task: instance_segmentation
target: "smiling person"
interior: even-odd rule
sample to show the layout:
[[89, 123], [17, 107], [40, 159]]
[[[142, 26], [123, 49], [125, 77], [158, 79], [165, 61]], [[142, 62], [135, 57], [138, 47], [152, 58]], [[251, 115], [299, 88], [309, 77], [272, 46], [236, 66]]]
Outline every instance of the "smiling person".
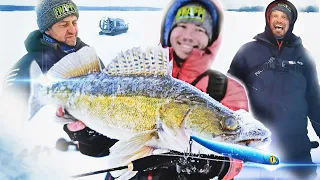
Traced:
[[2, 97], [10, 100], [5, 106], [11, 106], [15, 111], [10, 114], [16, 114], [21, 117], [22, 122], [28, 117], [26, 113], [30, 91], [30, 66], [32, 62], [37, 62], [43, 73], [46, 73], [55, 63], [68, 54], [76, 51], [87, 45], [78, 38], [78, 27], [77, 23], [79, 15], [77, 6], [70, 0], [40, 0], [36, 6], [37, 24], [39, 29], [30, 33], [24, 42], [27, 52], [11, 69], [6, 75]]
[[[271, 149], [280, 156], [280, 162], [294, 164], [295, 168], [288, 168], [289, 176], [293, 175], [299, 179], [307, 179], [309, 176], [312, 180], [316, 175], [316, 171], [317, 167], [312, 162], [310, 151], [313, 146], [308, 137], [307, 127], [309, 118], [316, 133], [320, 138], [320, 95], [317, 72], [315, 63], [302, 44], [301, 38], [292, 33], [297, 17], [297, 11], [294, 5], [288, 1], [283, 0], [270, 3], [265, 12], [266, 24], [264, 32], [254, 37], [255, 41], [244, 44], [236, 54], [230, 66], [229, 73], [244, 83], [247, 89], [251, 107], [251, 112], [263, 123], [270, 128], [273, 135], [272, 138]], [[282, 177], [278, 173], [277, 177]]]
[[206, 92], [213, 98], [229, 108], [233, 110], [244, 109], [248, 111], [248, 101], [244, 87], [240, 83], [218, 71], [211, 69], [213, 63], [218, 52], [221, 43], [222, 11], [217, 0], [208, 1], [204, 0], [199, 1], [181, 0], [175, 0], [169, 4], [163, 20], [161, 32], [161, 43], [163, 47], [168, 47], [170, 50], [170, 58], [173, 62], [173, 77], [188, 82], [204, 92]]
[[[160, 41], [163, 47], [169, 48], [169, 52], [170, 60], [173, 61], [172, 75], [173, 77], [184, 81], [209, 94], [214, 99], [233, 110], [243, 109], [248, 111], [248, 101], [244, 87], [239, 83], [231, 78], [216, 70], [211, 69], [212, 64], [215, 59], [221, 43], [222, 36], [221, 32], [223, 17], [223, 13], [218, 1], [214, 0], [173, 0], [167, 5], [162, 22]], [[220, 158], [227, 161], [213, 161], [207, 162], [198, 160], [197, 166], [200, 171], [193, 173], [182, 173], [178, 174], [181, 179], [210, 179], [215, 178], [227, 180], [232, 179], [238, 175], [242, 168], [242, 164], [237, 160], [230, 158], [221, 156]], [[151, 174], [160, 179], [179, 179], [174, 176], [171, 167], [167, 171], [163, 170], [158, 170], [143, 172], [141, 174], [146, 176]], [[206, 165], [210, 167], [208, 172], [201, 171]]]
[[[214, 0], [172, 0], [167, 6], [165, 10], [161, 28], [161, 34], [160, 41], [163, 47], [169, 48], [169, 52], [170, 60], [173, 61], [172, 75], [173, 77], [184, 81], [209, 94], [214, 99], [233, 110], [243, 109], [248, 111], [248, 101], [244, 87], [238, 82], [218, 71], [211, 69], [212, 64], [218, 52], [221, 42], [221, 30], [223, 18], [223, 13], [218, 1]], [[212, 159], [220, 158], [220, 161], [208, 161], [198, 160], [194, 164], [199, 170], [194, 172], [183, 171], [179, 173], [175, 172], [176, 167], [170, 167], [166, 170], [158, 169], [151, 171], [142, 172], [138, 175], [139, 179], [197, 179], [202, 180], [216, 178], [226, 180], [232, 179], [238, 175], [242, 168], [242, 162], [231, 158], [220, 156]], [[207, 166], [209, 166], [208, 172], [201, 171]]]
[[[244, 87], [236, 81], [217, 71], [210, 69], [219, 48], [221, 42], [222, 10], [219, 4], [216, 0], [172, 0], [165, 11], [161, 31], [161, 44], [165, 47], [169, 47], [170, 58], [173, 62], [173, 66], [172, 73], [173, 77], [187, 82], [201, 90], [208, 93], [211, 97], [233, 110], [243, 109], [248, 110], [248, 101]], [[226, 180], [232, 179], [242, 170], [242, 162], [226, 157], [218, 156], [220, 157], [213, 156], [212, 159], [217, 159], [217, 161], [197, 160], [197, 162], [191, 163], [191, 166], [197, 167], [198, 171], [192, 171], [182, 168], [181, 164], [174, 164], [168, 167], [145, 171], [138, 172], [132, 179], [153, 179], [157, 180], [174, 179], [196, 179], [207, 180], [215, 177]], [[72, 140], [79, 142], [79, 149], [82, 154], [96, 157], [107, 156], [109, 153], [109, 148], [117, 141], [110, 139], [91, 130], [80, 121], [63, 126], [64, 129]], [[60, 107], [57, 112], [58, 117], [62, 117], [66, 114]], [[106, 179], [114, 179], [108, 172]]]

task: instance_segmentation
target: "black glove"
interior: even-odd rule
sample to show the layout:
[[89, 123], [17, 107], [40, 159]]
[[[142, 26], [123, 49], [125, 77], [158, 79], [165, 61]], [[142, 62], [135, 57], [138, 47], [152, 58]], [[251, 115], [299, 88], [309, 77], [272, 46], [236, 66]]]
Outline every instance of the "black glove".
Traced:
[[190, 154], [186, 154], [174, 151], [171, 151], [162, 155], [154, 155], [143, 158], [133, 161], [133, 170], [139, 172], [133, 179], [138, 179], [146, 177], [150, 174], [149, 170], [152, 170], [152, 179], [162, 180], [167, 179], [185, 179], [190, 180], [195, 179], [200, 180], [198, 179], [205, 180], [210, 179], [218, 176], [220, 180], [226, 175], [229, 169], [230, 165], [230, 161], [228, 157], [209, 155]]
[[66, 133], [67, 133], [71, 140], [76, 141], [78, 141], [79, 145], [79, 149], [81, 153], [89, 156], [98, 157], [106, 156], [110, 154], [109, 148], [117, 142], [119, 140], [111, 139], [87, 127], [82, 130], [78, 131], [72, 132], [67, 128], [67, 124], [65, 124], [63, 128]]
[[[176, 168], [178, 173], [182, 173], [188, 180], [195, 179], [210, 179], [219, 176], [223, 177], [228, 170], [230, 165], [229, 159], [228, 157], [211, 155], [197, 154], [190, 154], [188, 158], [188, 155], [183, 155], [186, 157], [182, 157], [177, 161]], [[172, 153], [181, 155], [183, 153], [171, 152]], [[191, 157], [194, 156], [196, 157]]]

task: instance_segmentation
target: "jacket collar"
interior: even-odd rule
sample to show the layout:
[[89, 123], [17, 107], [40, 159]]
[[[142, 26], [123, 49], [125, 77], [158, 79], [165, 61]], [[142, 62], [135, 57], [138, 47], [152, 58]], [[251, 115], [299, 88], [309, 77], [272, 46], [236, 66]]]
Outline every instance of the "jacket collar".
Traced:
[[64, 43], [59, 42], [50, 36], [44, 33], [43, 36], [43, 41], [45, 41], [51, 44], [56, 45], [56, 47], [60, 46], [61, 50], [68, 54], [69, 53], [75, 52], [76, 50], [76, 46], [70, 46]]
[[[45, 48], [53, 49], [57, 51], [60, 51], [66, 54], [71, 53], [69, 52], [65, 52], [59, 43], [50, 42], [43, 39], [44, 33], [43, 34], [40, 30], [36, 30], [32, 32], [28, 35], [28, 36], [24, 42], [27, 52], [37, 52], [41, 51]], [[74, 47], [76, 51], [81, 48], [83, 43], [80, 38], [77, 37], [77, 39], [76, 46]]]
[[[262, 41], [273, 45], [277, 47], [278, 47], [277, 41], [275, 37], [273, 35], [270, 29], [271, 28], [266, 28], [266, 30], [262, 33], [259, 34], [254, 37], [255, 40]], [[302, 41], [300, 37], [298, 37], [291, 32], [288, 31], [288, 32], [285, 36], [281, 41], [283, 41], [283, 46], [297, 46], [302, 44]], [[270, 30], [267, 30], [268, 29]]]

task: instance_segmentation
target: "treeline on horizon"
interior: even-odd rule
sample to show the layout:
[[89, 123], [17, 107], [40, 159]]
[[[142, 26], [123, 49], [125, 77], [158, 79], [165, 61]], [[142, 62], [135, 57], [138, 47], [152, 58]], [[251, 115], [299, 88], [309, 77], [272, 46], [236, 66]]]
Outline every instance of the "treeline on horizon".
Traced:
[[[225, 9], [228, 11], [245, 12], [263, 12], [265, 11], [265, 7], [263, 6], [243, 6], [243, 7], [232, 9]], [[298, 11], [301, 12], [319, 12], [319, 7], [315, 5], [309, 5], [311, 6], [307, 6], [303, 8], [299, 8]]]
[[[115, 6], [104, 6], [106, 7], [100, 6], [78, 6], [79, 10], [86, 11], [160, 11], [164, 8], [150, 7], [138, 7], [140, 6], [135, 7]], [[0, 5], [0, 11], [33, 11], [35, 8], [35, 6], [29, 6], [9, 5]], [[243, 7], [232, 9], [225, 9], [226, 11], [247, 12], [264, 12], [266, 7], [262, 6], [243, 6]], [[301, 12], [319, 12], [319, 7], [315, 5], [311, 5], [303, 8], [299, 8], [298, 11]]]

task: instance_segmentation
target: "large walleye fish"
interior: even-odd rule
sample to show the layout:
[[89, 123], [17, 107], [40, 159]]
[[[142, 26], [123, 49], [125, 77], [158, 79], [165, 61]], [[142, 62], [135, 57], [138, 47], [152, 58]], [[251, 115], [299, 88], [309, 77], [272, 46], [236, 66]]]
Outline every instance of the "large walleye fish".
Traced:
[[[260, 122], [252, 118], [250, 114], [243, 110], [233, 111], [224, 106], [193, 86], [171, 76], [171, 65], [168, 60], [168, 50], [160, 47], [134, 48], [119, 54], [106, 68], [102, 70], [99, 63], [99, 59], [92, 47], [85, 47], [74, 53], [69, 54], [58, 62], [43, 76], [36, 63], [32, 64], [31, 70], [32, 86], [32, 94], [29, 101], [30, 105], [30, 118], [43, 106], [49, 104], [60, 106], [67, 110], [73, 117], [82, 121], [89, 127], [106, 136], [119, 140], [110, 150], [110, 156], [121, 156], [113, 166], [126, 164], [132, 160], [151, 155], [153, 151], [159, 149], [183, 152], [189, 150], [189, 144], [190, 136], [193, 135], [210, 140], [231, 143], [241, 144], [254, 147], [270, 142], [270, 131]], [[214, 153], [194, 142], [191, 150], [197, 153]]]

